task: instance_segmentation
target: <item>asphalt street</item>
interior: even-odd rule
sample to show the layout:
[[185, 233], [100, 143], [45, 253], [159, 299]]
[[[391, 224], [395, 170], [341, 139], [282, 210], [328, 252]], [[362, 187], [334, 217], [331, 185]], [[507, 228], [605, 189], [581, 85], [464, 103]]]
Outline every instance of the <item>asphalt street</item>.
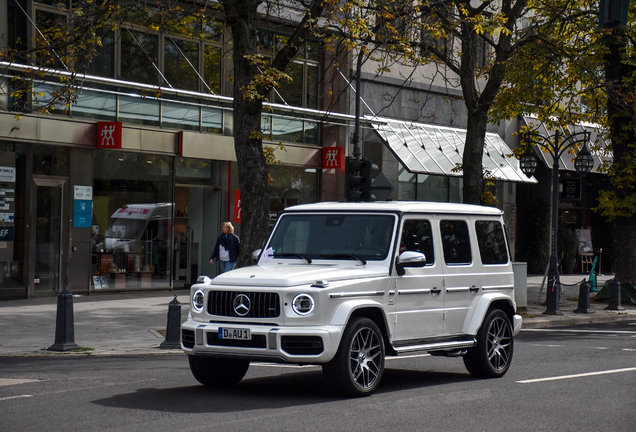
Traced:
[[215, 390], [200, 385], [191, 377], [185, 355], [5, 357], [0, 360], [0, 430], [7, 431], [175, 431], [186, 430], [225, 431], [440, 431], [595, 431], [632, 432], [636, 419], [636, 390], [632, 384], [636, 379], [636, 324], [636, 320], [607, 323], [523, 330], [517, 338], [512, 367], [503, 378], [487, 380], [474, 379], [466, 372], [461, 359], [417, 355], [387, 359], [387, 370], [379, 390], [368, 398], [342, 399], [334, 396], [326, 386], [319, 367], [256, 363], [251, 366], [245, 379], [238, 386], [225, 390]]

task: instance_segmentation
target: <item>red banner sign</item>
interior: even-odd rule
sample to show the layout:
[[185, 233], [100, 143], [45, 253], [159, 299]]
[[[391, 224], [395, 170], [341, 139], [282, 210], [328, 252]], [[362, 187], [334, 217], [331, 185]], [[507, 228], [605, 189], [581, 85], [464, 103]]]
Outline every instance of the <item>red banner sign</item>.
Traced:
[[344, 170], [344, 147], [323, 147], [322, 151], [323, 155], [322, 162], [322, 169], [334, 169], [342, 171]]
[[234, 193], [234, 223], [240, 223], [241, 221], [241, 203], [240, 190], [235, 190]]
[[122, 149], [122, 122], [97, 122], [97, 149]]

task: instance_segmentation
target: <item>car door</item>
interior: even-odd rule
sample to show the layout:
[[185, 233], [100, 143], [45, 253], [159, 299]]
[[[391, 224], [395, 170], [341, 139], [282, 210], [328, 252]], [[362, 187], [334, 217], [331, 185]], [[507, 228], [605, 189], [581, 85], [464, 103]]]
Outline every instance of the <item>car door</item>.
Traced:
[[439, 254], [435, 251], [439, 249], [437, 235], [434, 229], [434, 219], [430, 214], [421, 216], [405, 216], [402, 222], [398, 254], [409, 251], [423, 252], [427, 260], [426, 266], [421, 267], [405, 268], [404, 275], [399, 275], [394, 272], [395, 282], [395, 292], [394, 296], [395, 308], [391, 321], [394, 340], [399, 341], [409, 341], [441, 335], [443, 327], [444, 299], [443, 278]]
[[471, 235], [471, 218], [458, 216], [454, 217], [441, 217], [439, 221], [440, 239], [442, 244], [443, 256], [440, 260], [444, 274], [445, 300], [444, 335], [451, 335], [462, 334], [466, 318], [474, 299], [479, 295], [484, 275], [479, 271], [482, 267], [475, 256], [474, 245], [474, 240]]

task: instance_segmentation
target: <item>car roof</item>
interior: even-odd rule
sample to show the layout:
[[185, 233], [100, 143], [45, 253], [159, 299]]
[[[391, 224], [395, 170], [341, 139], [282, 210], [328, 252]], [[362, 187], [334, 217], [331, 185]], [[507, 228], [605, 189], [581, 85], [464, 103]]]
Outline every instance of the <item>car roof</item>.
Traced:
[[429, 213], [452, 214], [470, 214], [496, 216], [502, 215], [503, 211], [497, 208], [493, 207], [466, 204], [434, 202], [412, 201], [378, 201], [374, 202], [348, 202], [344, 203], [336, 202], [322, 202], [310, 204], [304, 204], [286, 208], [284, 212], [299, 212], [348, 211], [359, 212], [374, 211], [389, 212], [412, 213]]

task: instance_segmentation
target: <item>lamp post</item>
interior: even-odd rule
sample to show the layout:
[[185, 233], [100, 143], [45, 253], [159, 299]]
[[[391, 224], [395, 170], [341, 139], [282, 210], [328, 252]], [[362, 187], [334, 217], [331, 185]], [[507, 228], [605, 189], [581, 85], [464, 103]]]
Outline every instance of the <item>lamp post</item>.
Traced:
[[557, 290], [559, 283], [557, 247], [558, 201], [559, 171], [559, 160], [561, 156], [568, 148], [582, 143], [583, 147], [579, 151], [574, 163], [576, 170], [582, 178], [594, 167], [594, 161], [587, 147], [587, 143], [590, 138], [590, 132], [586, 131], [564, 136], [557, 131], [552, 137], [545, 138], [535, 133], [526, 133], [521, 135], [522, 141], [530, 141], [530, 145], [520, 159], [520, 168], [529, 178], [533, 175], [538, 164], [538, 159], [531, 145], [535, 144], [553, 157], [552, 174], [552, 216], [551, 239], [551, 251], [548, 274], [548, 286], [546, 303], [547, 308], [544, 314], [549, 315], [559, 315], [559, 294]]

